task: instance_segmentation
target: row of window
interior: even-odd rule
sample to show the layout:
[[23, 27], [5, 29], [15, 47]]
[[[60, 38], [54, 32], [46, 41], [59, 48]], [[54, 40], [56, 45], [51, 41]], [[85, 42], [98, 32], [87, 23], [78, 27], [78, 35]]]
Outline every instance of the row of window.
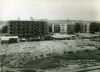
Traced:
[[10, 25], [10, 27], [14, 26], [21, 27], [44, 27], [44, 25]]
[[[29, 37], [27, 38], [32, 37], [37, 37], [39, 35], [35, 34], [33, 35], [19, 35], [20, 38], [24, 38], [22, 37], [26, 38]], [[41, 34], [41, 36], [42, 36], [42, 35]]]
[[10, 34], [32, 34], [36, 33], [41, 34], [39, 33], [44, 33], [44, 31], [40, 31], [32, 32], [34, 31], [30, 32], [10, 32]]
[[[19, 30], [22, 29], [43, 29], [45, 29], [41, 27], [41, 28], [40, 27], [34, 28], [28, 28], [22, 27], [24, 28], [15, 28]], [[14, 28], [9, 28], [12, 29], [16, 29]]]

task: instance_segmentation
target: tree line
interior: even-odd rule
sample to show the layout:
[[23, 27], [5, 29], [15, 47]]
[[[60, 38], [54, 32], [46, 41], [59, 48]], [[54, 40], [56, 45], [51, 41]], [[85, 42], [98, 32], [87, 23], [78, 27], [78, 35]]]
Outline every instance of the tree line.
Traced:
[[6, 25], [4, 26], [0, 29], [0, 33], [7, 33], [8, 26]]

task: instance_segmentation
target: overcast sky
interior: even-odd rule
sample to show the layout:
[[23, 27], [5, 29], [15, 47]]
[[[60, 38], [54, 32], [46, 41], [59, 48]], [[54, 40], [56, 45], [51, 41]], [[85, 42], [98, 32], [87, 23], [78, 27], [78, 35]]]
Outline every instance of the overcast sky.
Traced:
[[66, 19], [64, 20], [68, 19], [81, 20], [79, 19], [86, 20], [96, 20], [100, 21], [100, 0], [0, 0], [0, 20], [6, 20], [17, 19], [17, 17], [21, 17], [19, 18], [23, 20], [24, 18], [25, 20], [28, 19], [29, 21], [30, 17], [30, 16], [34, 18], [35, 19], [57, 19], [55, 20], [60, 19]]

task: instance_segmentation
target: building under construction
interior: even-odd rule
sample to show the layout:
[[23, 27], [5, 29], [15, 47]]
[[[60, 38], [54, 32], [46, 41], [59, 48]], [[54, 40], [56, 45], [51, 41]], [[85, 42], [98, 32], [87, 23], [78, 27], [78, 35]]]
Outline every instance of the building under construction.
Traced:
[[8, 21], [8, 35], [15, 36], [17, 36], [21, 38], [30, 38], [41, 37], [47, 34], [48, 30], [47, 32], [47, 23], [44, 21], [16, 21], [12, 20], [14, 21]]

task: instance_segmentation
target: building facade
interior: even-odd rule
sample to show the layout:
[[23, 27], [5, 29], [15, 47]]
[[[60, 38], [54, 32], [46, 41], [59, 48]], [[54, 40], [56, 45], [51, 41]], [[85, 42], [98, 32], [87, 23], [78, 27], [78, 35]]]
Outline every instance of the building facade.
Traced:
[[21, 38], [31, 38], [40, 37], [50, 34], [58, 33], [63, 34], [68, 34], [83, 33], [88, 33], [89, 31], [90, 22], [83, 21], [79, 21], [67, 20], [60, 20], [56, 21], [58, 20], [54, 21], [56, 20], [50, 21], [19, 21], [21, 20], [17, 21], [11, 20], [13, 21], [8, 21], [8, 35], [15, 36], [17, 36]]
[[48, 32], [47, 27], [47, 23], [44, 21], [9, 21], [8, 24], [8, 34], [13, 36], [17, 36], [21, 38], [31, 38], [38, 37], [41, 36], [39, 37], [46, 35]]
[[62, 34], [66, 33], [64, 34], [67, 34], [67, 24], [60, 24], [60, 33]]
[[65, 34], [69, 34], [82, 33], [89, 33], [89, 30], [90, 22], [82, 21], [78, 20], [80, 21], [70, 20], [61, 20], [63, 21], [59, 20], [61, 21], [57, 20], [59, 21], [51, 21], [48, 23], [52, 23], [48, 25], [51, 27], [49, 31], [53, 33], [58, 33]]

